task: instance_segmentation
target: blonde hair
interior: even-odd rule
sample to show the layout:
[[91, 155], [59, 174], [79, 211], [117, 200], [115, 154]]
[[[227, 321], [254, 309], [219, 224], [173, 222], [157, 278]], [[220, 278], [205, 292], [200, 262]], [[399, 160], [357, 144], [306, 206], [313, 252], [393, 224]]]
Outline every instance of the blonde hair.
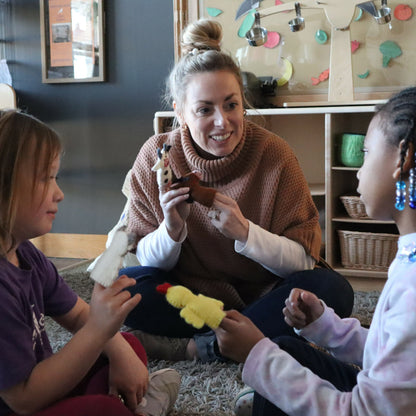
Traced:
[[199, 73], [219, 71], [228, 71], [234, 75], [239, 85], [243, 102], [246, 103], [244, 95], [244, 88], [240, 68], [231, 56], [221, 50], [221, 42], [223, 34], [221, 25], [216, 21], [208, 19], [201, 19], [192, 23], [186, 27], [182, 36], [182, 56], [171, 72], [167, 84], [167, 89], [165, 99], [170, 106], [174, 100], [176, 107], [180, 112], [186, 100], [187, 86], [192, 76]]
[[1, 113], [0, 118], [0, 256], [5, 257], [7, 253], [13, 246], [15, 242], [13, 232], [18, 206], [25, 188], [22, 183], [27, 182], [27, 177], [31, 178], [32, 195], [40, 173], [45, 172], [49, 174], [53, 160], [62, 153], [62, 145], [59, 137], [55, 131], [34, 117], [16, 110], [10, 110]]

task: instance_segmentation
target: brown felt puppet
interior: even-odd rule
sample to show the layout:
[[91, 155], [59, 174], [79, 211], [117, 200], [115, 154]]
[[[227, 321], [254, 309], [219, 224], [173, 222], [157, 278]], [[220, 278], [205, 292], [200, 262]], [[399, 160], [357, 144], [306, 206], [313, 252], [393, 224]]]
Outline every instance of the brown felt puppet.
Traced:
[[152, 170], [157, 172], [157, 179], [159, 188], [164, 189], [168, 188], [173, 189], [177, 189], [183, 187], [190, 187], [190, 197], [186, 202], [191, 203], [195, 201], [209, 208], [213, 205], [216, 192], [215, 188], [206, 187], [201, 185], [198, 175], [192, 172], [180, 178], [175, 178], [170, 167], [168, 154], [171, 146], [164, 144], [162, 149], [158, 149], [158, 159], [156, 163], [152, 168]]

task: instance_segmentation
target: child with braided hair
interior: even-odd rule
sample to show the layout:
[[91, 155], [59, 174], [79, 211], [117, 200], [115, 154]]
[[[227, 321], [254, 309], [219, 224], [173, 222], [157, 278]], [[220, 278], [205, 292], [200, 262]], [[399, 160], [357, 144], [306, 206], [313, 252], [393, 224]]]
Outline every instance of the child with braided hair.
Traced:
[[329, 354], [293, 337], [281, 337], [270, 340], [246, 317], [234, 310], [229, 311], [216, 331], [220, 351], [226, 356], [243, 363], [243, 381], [255, 390], [252, 410], [244, 414], [264, 415], [321, 415], [384, 415], [407, 416], [415, 413], [416, 399], [416, 362], [414, 358], [416, 347], [416, 214], [414, 202], [416, 198], [415, 179], [416, 121], [416, 87], [403, 90], [378, 109], [369, 126], [364, 144], [365, 162], [356, 175], [359, 180], [358, 191], [369, 215], [376, 220], [394, 220], [400, 232], [397, 254], [389, 269], [387, 282], [381, 294], [369, 329], [361, 327], [360, 322], [352, 318], [341, 319], [313, 293], [299, 289], [292, 289], [283, 311], [286, 321], [299, 335], [327, 349]]

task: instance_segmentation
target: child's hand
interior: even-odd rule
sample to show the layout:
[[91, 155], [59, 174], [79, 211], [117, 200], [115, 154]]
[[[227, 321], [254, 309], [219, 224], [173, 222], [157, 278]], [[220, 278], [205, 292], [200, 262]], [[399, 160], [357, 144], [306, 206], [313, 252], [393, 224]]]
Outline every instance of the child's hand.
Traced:
[[285, 302], [286, 305], [283, 309], [284, 318], [287, 324], [297, 329], [301, 329], [317, 319], [322, 315], [324, 308], [317, 296], [310, 292], [300, 289], [293, 289]]
[[139, 359], [134, 351], [130, 348], [131, 351], [122, 351], [117, 355], [111, 357], [109, 368], [109, 394], [117, 397], [121, 395], [124, 401], [124, 403], [130, 410], [134, 411], [142, 400], [148, 388], [149, 378], [149, 373], [147, 368], [143, 362]]
[[135, 280], [126, 276], [122, 276], [114, 282], [113, 285], [107, 288], [97, 283], [95, 284], [92, 295], [90, 305], [90, 311], [88, 320], [86, 325], [90, 325], [93, 330], [101, 332], [105, 339], [109, 339], [119, 330], [127, 315], [141, 300], [141, 294], [136, 294], [133, 298], [126, 288], [135, 285]]
[[245, 362], [248, 355], [251, 350], [257, 342], [264, 338], [264, 334], [256, 327], [250, 319], [235, 310], [227, 311], [226, 316], [222, 321], [219, 327], [215, 330], [218, 344], [221, 354], [230, 358], [238, 362]]

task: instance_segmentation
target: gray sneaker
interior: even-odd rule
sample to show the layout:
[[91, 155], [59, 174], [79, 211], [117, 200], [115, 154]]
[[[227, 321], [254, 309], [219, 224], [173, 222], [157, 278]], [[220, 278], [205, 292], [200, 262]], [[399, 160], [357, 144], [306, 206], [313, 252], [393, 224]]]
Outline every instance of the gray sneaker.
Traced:
[[165, 416], [171, 411], [177, 399], [180, 386], [181, 378], [178, 372], [173, 369], [168, 368], [166, 369], [162, 369], [154, 372], [149, 375], [149, 382], [148, 389], [141, 403], [137, 406], [136, 411], [137, 414], [141, 414], [147, 416]]
[[172, 338], [164, 336], [160, 336], [147, 333], [140, 330], [131, 330], [130, 333], [136, 337], [137, 337], [143, 346], [149, 358], [154, 359], [170, 361], [182, 361], [187, 359], [186, 354], [186, 349], [190, 339], [188, 338]]

